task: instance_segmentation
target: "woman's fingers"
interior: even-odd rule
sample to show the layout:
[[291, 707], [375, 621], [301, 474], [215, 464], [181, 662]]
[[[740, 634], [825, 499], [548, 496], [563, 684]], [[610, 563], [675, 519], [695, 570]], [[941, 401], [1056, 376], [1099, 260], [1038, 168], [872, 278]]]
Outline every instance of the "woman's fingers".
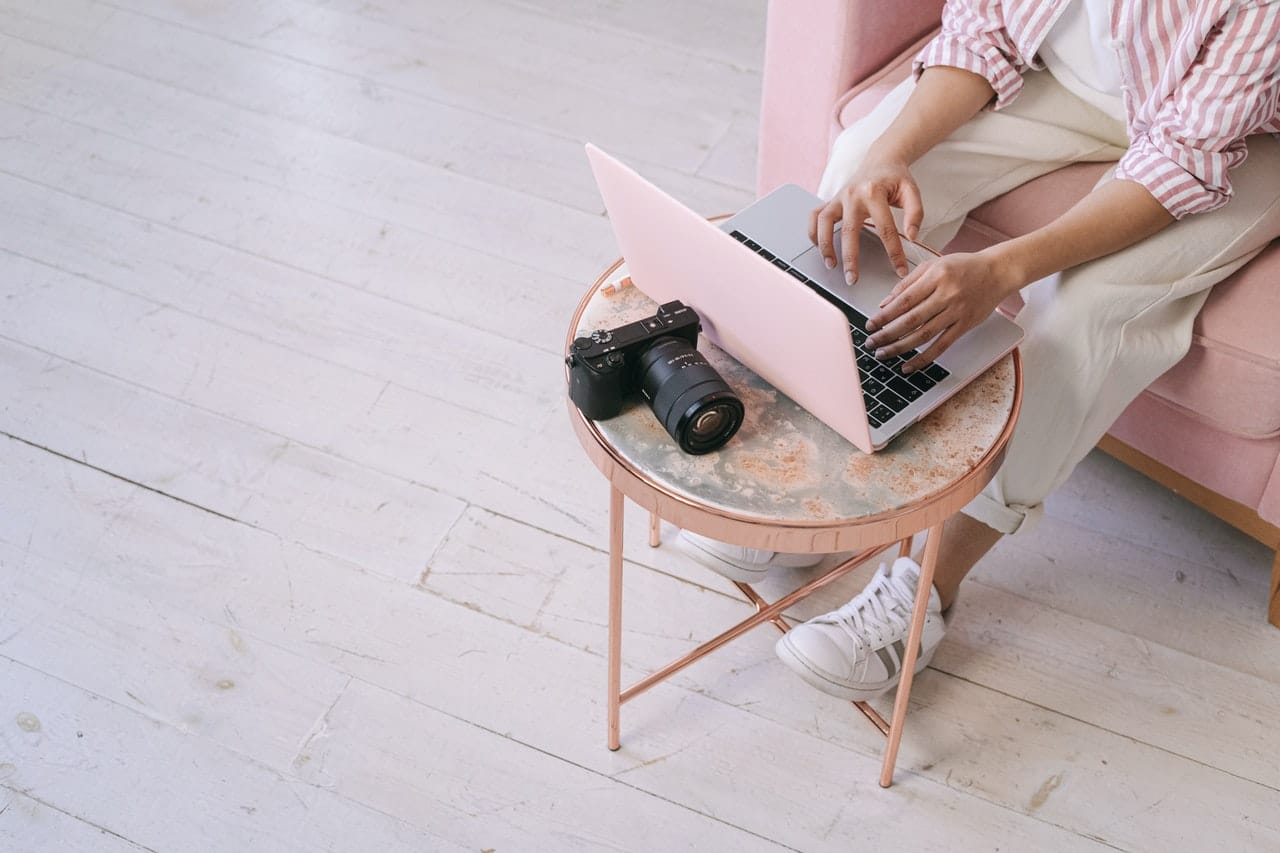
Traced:
[[939, 357], [960, 337], [964, 330], [956, 323], [944, 329], [931, 346], [903, 364], [901, 370], [906, 374], [926, 367]]
[[867, 339], [866, 346], [877, 350], [888, 347], [934, 321], [945, 312], [946, 306], [937, 300], [927, 298], [921, 304], [889, 322], [881, 329]]
[[842, 262], [846, 282], [850, 285], [854, 284], [858, 277], [859, 233], [862, 224], [847, 218], [841, 222], [841, 240]]
[[899, 184], [900, 205], [903, 211], [903, 219], [904, 231], [907, 237], [914, 241], [918, 236], [924, 213], [923, 202], [918, 187], [909, 176]]
[[814, 222], [815, 240], [825, 261], [828, 268], [833, 269], [837, 262], [833, 242], [833, 233], [836, 222], [844, 218], [845, 206], [839, 197], [815, 211]]
[[902, 336], [875, 349], [875, 357], [882, 359], [891, 357], [921, 347], [942, 332], [954, 325], [947, 314], [937, 314], [923, 325], [918, 327]]
[[879, 237], [897, 274], [901, 277], [906, 275], [909, 269], [899, 233], [886, 197], [878, 196], [871, 200], [869, 213], [874, 223]]
[[809, 238], [814, 244], [819, 246], [820, 253], [827, 261], [829, 269], [834, 259], [829, 257], [830, 247], [830, 237], [828, 233], [827, 238], [827, 244], [824, 248], [821, 238], [821, 234], [819, 226], [819, 218], [827, 204], [814, 208], [811, 212], [809, 222]]
[[[889, 310], [890, 303], [909, 288], [915, 286], [922, 276], [929, 271], [929, 264], [926, 262], [917, 266], [895, 284], [888, 295], [879, 303], [879, 308]], [[872, 318], [873, 322], [882, 316], [878, 314]]]
[[858, 276], [859, 244], [859, 234], [866, 217], [866, 211], [860, 202], [855, 200], [845, 206], [845, 215], [841, 221], [841, 253], [846, 282], [851, 285], [856, 281]]
[[[870, 318], [866, 330], [874, 333], [867, 339], [872, 342], [889, 342], [902, 333], [918, 326], [919, 322], [912, 324], [911, 319], [927, 319], [930, 315], [920, 318], [921, 309], [917, 306], [923, 306], [935, 292], [937, 283], [934, 277], [927, 275], [928, 268], [918, 268], [910, 276], [899, 283], [901, 290], [887, 302], [881, 310]], [[912, 309], [916, 309], [916, 314], [904, 318]], [[936, 313], [942, 309], [940, 305], [931, 312]]]
[[830, 201], [810, 212], [809, 237], [818, 247], [829, 269], [837, 262], [834, 254], [833, 231], [837, 222], [841, 223], [841, 257], [847, 282], [852, 285], [858, 276], [859, 232], [867, 218], [871, 219], [894, 269], [900, 277], [906, 276], [910, 269], [891, 206], [903, 209], [903, 228], [907, 237], [914, 240], [924, 217], [922, 197], [905, 161], [888, 152], [880, 152], [880, 157], [874, 155], [866, 158], [835, 196]]

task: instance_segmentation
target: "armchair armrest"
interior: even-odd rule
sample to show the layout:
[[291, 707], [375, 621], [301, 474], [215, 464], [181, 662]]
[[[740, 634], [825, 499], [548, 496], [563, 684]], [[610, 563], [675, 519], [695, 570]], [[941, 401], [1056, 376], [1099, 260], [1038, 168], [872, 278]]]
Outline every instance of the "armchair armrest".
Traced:
[[831, 124], [836, 101], [858, 82], [868, 77], [940, 23], [942, 0], [902, 0], [892, 4], [874, 0], [773, 0], [768, 6], [756, 191], [762, 196], [783, 183], [796, 183], [810, 189], [816, 188], [829, 152]]

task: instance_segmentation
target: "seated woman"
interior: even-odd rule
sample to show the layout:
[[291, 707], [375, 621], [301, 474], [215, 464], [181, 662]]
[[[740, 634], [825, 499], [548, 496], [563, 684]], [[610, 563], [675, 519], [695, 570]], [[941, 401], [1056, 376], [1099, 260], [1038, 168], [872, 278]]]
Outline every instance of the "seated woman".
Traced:
[[[1135, 396], [1188, 351], [1194, 318], [1211, 288], [1257, 255], [1280, 231], [1280, 142], [1271, 134], [1280, 133], [1280, 1], [1195, 3], [1074, 0], [1058, 5], [1020, 0], [948, 0], [939, 33], [916, 58], [913, 76], [837, 138], [818, 191], [827, 204], [814, 211], [810, 232], [832, 268], [841, 263], [850, 282], [858, 277], [857, 239], [843, 239], [841, 259], [832, 252], [834, 226], [850, 233], [870, 218], [902, 279], [867, 329], [881, 357], [923, 348], [908, 368], [927, 365], [1011, 294], [1022, 289], [1024, 400], [1004, 464], [985, 492], [945, 525], [918, 666], [925, 667], [946, 630], [945, 614], [970, 568], [1004, 535], [1028, 529], [1040, 514], [1045, 496], [1062, 483]], [[812, 686], [845, 699], [870, 699], [897, 684], [920, 567], [904, 557], [878, 571], [866, 588], [841, 608], [798, 626], [778, 640], [777, 652], [786, 665]], [[976, 253], [953, 253], [908, 271], [898, 231], [936, 247], [947, 245], [971, 210], [1037, 176], [1081, 160], [1116, 164], [1085, 198], [1045, 227]], [[729, 578], [754, 583], [775, 566], [813, 564], [821, 557], [772, 554], [684, 533], [707, 564]]]

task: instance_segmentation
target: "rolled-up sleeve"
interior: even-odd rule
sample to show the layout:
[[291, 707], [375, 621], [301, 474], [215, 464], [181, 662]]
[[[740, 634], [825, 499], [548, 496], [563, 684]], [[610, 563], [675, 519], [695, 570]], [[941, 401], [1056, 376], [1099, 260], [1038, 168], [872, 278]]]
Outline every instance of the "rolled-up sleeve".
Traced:
[[927, 44], [914, 61], [913, 72], [917, 79], [925, 68], [933, 66], [947, 66], [960, 68], [984, 77], [995, 91], [996, 98], [992, 108], [998, 110], [1012, 102], [1021, 89], [1023, 64], [1005, 26], [998, 0], [950, 0], [943, 9], [941, 32]]
[[1189, 71], [1159, 107], [1148, 127], [1136, 128], [1128, 150], [1120, 160], [1114, 177], [1142, 184], [1175, 218], [1212, 210], [1226, 204], [1233, 195], [1229, 172], [1248, 156], [1244, 137], [1259, 130], [1275, 117], [1280, 89], [1280, 2], [1265, 2], [1242, 4], [1218, 22]]

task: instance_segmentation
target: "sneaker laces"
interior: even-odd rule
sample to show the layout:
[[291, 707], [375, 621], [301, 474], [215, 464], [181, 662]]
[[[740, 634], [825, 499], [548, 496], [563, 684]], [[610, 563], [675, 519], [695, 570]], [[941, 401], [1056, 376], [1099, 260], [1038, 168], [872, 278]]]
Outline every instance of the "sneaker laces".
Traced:
[[883, 645], [890, 634], [900, 634], [909, 628], [909, 617], [915, 591], [902, 572], [890, 575], [883, 563], [869, 584], [855, 597], [837, 610], [827, 614], [824, 620], [841, 627], [858, 645], [868, 649]]

